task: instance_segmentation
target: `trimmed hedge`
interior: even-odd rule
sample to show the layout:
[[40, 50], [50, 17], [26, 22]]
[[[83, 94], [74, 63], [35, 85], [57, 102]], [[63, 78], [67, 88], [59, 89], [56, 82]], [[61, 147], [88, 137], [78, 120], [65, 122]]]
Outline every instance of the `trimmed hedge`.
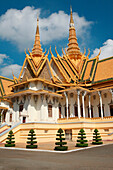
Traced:
[[26, 145], [26, 148], [28, 148], [32, 149], [37, 148], [37, 145]]
[[36, 135], [33, 129], [32, 128], [29, 132], [28, 136], [30, 136], [26, 139], [28, 139], [27, 144], [29, 145], [26, 145], [26, 148], [28, 148], [32, 149], [37, 148], [37, 145], [33, 145], [37, 143], [38, 142], [34, 140], [37, 138], [33, 136], [37, 136]]
[[78, 134], [79, 135], [78, 138], [79, 139], [76, 141], [80, 143], [76, 143], [76, 147], [87, 147], [88, 145], [88, 143], [86, 143], [87, 141], [85, 138], [87, 137], [85, 136], [86, 134], [84, 130], [82, 128]]
[[64, 146], [60, 147], [62, 146], [57, 146], [57, 148], [56, 146], [54, 150], [61, 151], [66, 151], [68, 148], [68, 146]]
[[7, 138], [8, 140], [6, 142], [5, 147], [15, 147], [15, 143], [14, 138], [15, 140], [14, 135], [12, 129], [9, 133], [8, 137]]
[[60, 128], [57, 133], [57, 134], [55, 135], [60, 137], [55, 139], [60, 141], [58, 142], [56, 142], [55, 145], [59, 145], [55, 147], [54, 150], [60, 151], [64, 151], [68, 149], [68, 146], [62, 146], [67, 144], [67, 142], [63, 142], [63, 140], [65, 140], [64, 136], [63, 138], [61, 137], [65, 135], [63, 134], [63, 130]]
[[88, 143], [84, 144], [78, 143], [77, 142], [76, 147], [88, 147]]
[[99, 129], [95, 129], [93, 135], [93, 140], [92, 144], [95, 145], [103, 144], [102, 139], [98, 130]]

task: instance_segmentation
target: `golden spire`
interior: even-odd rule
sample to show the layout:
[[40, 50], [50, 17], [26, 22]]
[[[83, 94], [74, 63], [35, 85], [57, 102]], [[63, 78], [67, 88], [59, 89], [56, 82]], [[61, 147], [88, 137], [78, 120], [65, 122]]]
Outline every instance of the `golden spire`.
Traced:
[[70, 7], [70, 23], [73, 23], [74, 24], [72, 13], [72, 7]]
[[76, 35], [76, 33], [73, 19], [72, 12], [72, 8], [70, 8], [70, 17], [69, 32], [69, 40], [68, 38], [69, 42], [67, 50], [68, 54], [70, 58], [70, 59], [74, 59], [81, 58], [81, 56], [82, 56], [80, 52], [80, 48], [78, 46]]
[[42, 50], [40, 42], [40, 38], [39, 29], [39, 20], [37, 16], [37, 25], [35, 39], [34, 46], [32, 50], [32, 56], [35, 57], [41, 57], [42, 55]]

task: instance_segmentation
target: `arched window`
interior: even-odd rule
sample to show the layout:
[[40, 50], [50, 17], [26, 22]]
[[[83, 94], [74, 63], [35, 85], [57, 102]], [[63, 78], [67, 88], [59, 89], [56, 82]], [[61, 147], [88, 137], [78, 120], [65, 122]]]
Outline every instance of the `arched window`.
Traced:
[[75, 102], [74, 109], [75, 118], [76, 117], [78, 117], [78, 106]]
[[81, 104], [81, 117], [83, 117], [83, 106]]
[[61, 106], [59, 106], [59, 118], [61, 118]]
[[[98, 108], [98, 112], [100, 118], [101, 116], [101, 107], [99, 103]], [[103, 118], [104, 116], [104, 104], [102, 105], [103, 113]]]
[[19, 116], [21, 116], [21, 112], [23, 111], [23, 104], [20, 104], [19, 107]]
[[68, 105], [68, 115], [70, 118], [70, 105]]
[[48, 117], [52, 117], [52, 104], [48, 104]]
[[113, 116], [113, 104], [111, 105], [110, 106], [110, 116]]
[[12, 113], [10, 113], [10, 122], [12, 122]]

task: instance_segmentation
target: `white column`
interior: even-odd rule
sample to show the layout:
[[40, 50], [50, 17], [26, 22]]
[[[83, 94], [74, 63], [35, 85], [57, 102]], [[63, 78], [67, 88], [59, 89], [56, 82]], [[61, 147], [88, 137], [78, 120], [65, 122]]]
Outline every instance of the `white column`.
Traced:
[[80, 110], [80, 90], [77, 90], [77, 94], [78, 106], [78, 117], [80, 120], [81, 115]]
[[82, 99], [83, 111], [83, 116], [85, 119], [85, 107], [84, 98], [86, 94], [86, 92], [82, 92]]
[[111, 94], [112, 96], [112, 100], [111, 100], [113, 103], [113, 89], [110, 89]]
[[2, 121], [3, 116], [2, 118], [3, 115], [2, 115], [4, 111], [4, 109], [2, 109], [1, 114], [1, 125], [3, 120]]
[[42, 94], [40, 95], [41, 101], [40, 99], [41, 105], [40, 119], [42, 121], [43, 120], [47, 120], [48, 118], [48, 104], [46, 105], [47, 109], [46, 108], [46, 112], [45, 114], [44, 103], [44, 94]]
[[100, 100], [101, 112], [101, 117], [103, 120], [103, 113], [102, 102], [102, 98], [101, 91], [98, 91], [99, 96]]
[[62, 106], [61, 104], [61, 106], [61, 118], [64, 118], [64, 115], [62, 109], [63, 111]]
[[89, 93], [88, 97], [89, 95], [89, 113], [91, 119], [91, 95]]
[[69, 116], [68, 113], [68, 95], [65, 91], [64, 94], [66, 98], [66, 106], [67, 118], [67, 120]]

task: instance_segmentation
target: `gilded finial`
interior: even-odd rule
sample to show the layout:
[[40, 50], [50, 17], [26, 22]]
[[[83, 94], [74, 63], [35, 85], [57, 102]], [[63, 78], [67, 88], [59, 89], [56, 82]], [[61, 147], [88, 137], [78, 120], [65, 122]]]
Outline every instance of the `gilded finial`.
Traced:
[[98, 57], [101, 53], [101, 49], [100, 47]]
[[63, 57], [65, 55], [62, 47], [62, 51]]
[[12, 71], [13, 79], [15, 84], [19, 83], [18, 82], [18, 79], [14, 76], [13, 69]]
[[[74, 23], [72, 13], [72, 6], [70, 6], [70, 24], [75, 24]], [[75, 25], [73, 25], [73, 26], [74, 26]]]
[[49, 49], [48, 52], [46, 55], [47, 57], [49, 54]]
[[32, 54], [29, 49], [28, 47], [28, 51], [31, 56]]
[[84, 57], [86, 53], [86, 49], [84, 47]]
[[90, 54], [90, 49], [88, 47], [88, 54], [86, 58], [88, 58]]
[[12, 75], [14, 79], [14, 74], [12, 69]]
[[57, 48], [56, 50], [56, 45], [55, 47], [55, 51], [58, 56]]
[[43, 54], [44, 56], [47, 50], [46, 48], [45, 51]]
[[72, 6], [70, 4], [70, 10], [72, 13]]
[[26, 53], [27, 55], [26, 51], [26, 47], [24, 50], [25, 55]]
[[51, 49], [51, 45], [50, 47], [50, 51], [51, 55], [53, 55]]
[[101, 49], [100, 47], [98, 55], [96, 56], [97, 58], [97, 60], [99, 60], [99, 56], [101, 53]]

